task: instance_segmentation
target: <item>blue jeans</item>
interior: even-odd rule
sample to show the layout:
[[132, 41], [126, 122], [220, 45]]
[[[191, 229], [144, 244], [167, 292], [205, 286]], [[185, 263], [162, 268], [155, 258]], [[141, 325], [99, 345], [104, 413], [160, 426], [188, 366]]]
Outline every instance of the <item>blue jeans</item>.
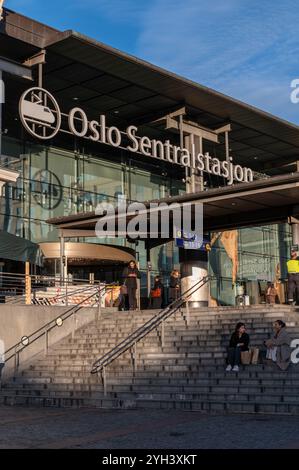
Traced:
[[240, 347], [236, 347], [236, 348], [231, 347], [229, 348], [228, 349], [228, 364], [234, 367], [235, 365], [238, 366], [241, 364], [241, 349]]

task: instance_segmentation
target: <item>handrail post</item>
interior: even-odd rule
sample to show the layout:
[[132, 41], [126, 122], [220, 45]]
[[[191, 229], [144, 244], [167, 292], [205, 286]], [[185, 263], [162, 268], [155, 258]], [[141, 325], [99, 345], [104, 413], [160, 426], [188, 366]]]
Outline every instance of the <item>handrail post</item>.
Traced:
[[189, 300], [187, 297], [186, 302], [186, 325], [189, 326], [190, 318]]
[[17, 355], [18, 355], [17, 351], [17, 347], [15, 347], [14, 362], [14, 369], [15, 373], [17, 372], [18, 368], [18, 359]]
[[45, 347], [44, 352], [46, 356], [48, 353], [48, 338], [49, 340], [48, 335], [48, 330], [46, 330], [45, 333]]
[[70, 305], [69, 304], [68, 295], [68, 281], [66, 280], [65, 288], [66, 300], [66, 306]]
[[73, 316], [72, 335], [71, 333], [72, 340], [74, 340], [76, 328], [77, 321], [76, 314], [75, 312], [73, 315]]
[[137, 342], [135, 342], [134, 345], [134, 350], [133, 348], [134, 354], [134, 372], [138, 371], [137, 370]]
[[101, 288], [99, 284], [98, 293], [98, 306], [96, 307], [95, 318], [95, 319], [96, 324], [99, 320], [101, 316], [101, 299], [102, 301]]
[[107, 394], [107, 389], [106, 374], [106, 370], [105, 366], [103, 366], [102, 371], [102, 380], [103, 384], [104, 396], [108, 395]]
[[133, 370], [135, 373], [137, 369], [137, 343], [135, 342], [132, 349], [131, 350], [131, 354]]
[[164, 348], [165, 342], [165, 333], [164, 318], [161, 323], [161, 344], [162, 348]]

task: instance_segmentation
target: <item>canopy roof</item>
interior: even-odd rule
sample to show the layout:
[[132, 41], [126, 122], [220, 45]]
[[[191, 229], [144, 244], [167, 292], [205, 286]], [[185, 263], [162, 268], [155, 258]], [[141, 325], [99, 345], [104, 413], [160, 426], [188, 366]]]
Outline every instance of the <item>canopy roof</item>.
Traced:
[[[299, 171], [291, 175], [284, 175], [261, 180], [208, 190], [164, 199], [144, 202], [148, 218], [150, 214], [150, 204], [154, 202], [179, 203], [188, 203], [192, 204], [203, 203], [204, 231], [220, 231], [245, 227], [287, 222], [297, 223], [299, 218]], [[100, 217], [93, 212], [49, 219], [47, 222], [56, 226], [64, 232], [66, 236], [96, 236], [94, 232], [96, 224]], [[152, 240], [153, 245], [166, 242], [160, 238], [159, 242]], [[133, 216], [127, 215], [127, 221]]]
[[28, 240], [14, 235], [0, 229], [0, 258], [7, 259], [24, 262], [29, 261], [30, 263], [42, 266], [43, 263], [42, 254], [38, 245]]
[[[93, 243], [75, 243], [69, 242], [65, 244], [65, 255], [68, 259], [68, 264], [72, 264], [72, 262], [76, 260], [81, 262], [86, 261], [95, 260], [97, 264], [102, 263], [118, 262], [127, 263], [132, 259], [134, 259], [134, 251], [127, 248], [108, 245], [101, 245]], [[46, 259], [56, 259], [60, 258], [60, 246], [59, 242], [46, 242], [39, 244], [45, 258]]]

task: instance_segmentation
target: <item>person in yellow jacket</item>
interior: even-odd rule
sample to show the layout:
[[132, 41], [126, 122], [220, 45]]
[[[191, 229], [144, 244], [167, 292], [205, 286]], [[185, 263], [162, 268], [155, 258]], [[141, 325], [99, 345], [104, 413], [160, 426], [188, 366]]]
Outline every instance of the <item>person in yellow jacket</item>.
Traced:
[[[288, 279], [288, 300], [289, 304], [291, 304], [295, 305], [298, 294], [299, 296], [299, 260], [297, 254], [297, 252], [293, 251], [291, 253], [291, 259], [287, 261]], [[297, 296], [296, 295], [296, 290], [297, 292]]]

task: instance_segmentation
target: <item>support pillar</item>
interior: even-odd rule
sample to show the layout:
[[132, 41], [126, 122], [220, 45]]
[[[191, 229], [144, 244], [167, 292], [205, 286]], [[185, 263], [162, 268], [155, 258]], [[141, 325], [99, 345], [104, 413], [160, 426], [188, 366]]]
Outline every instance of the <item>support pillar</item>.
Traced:
[[65, 259], [65, 240], [62, 232], [60, 232], [60, 282], [61, 286], [64, 285], [64, 279], [65, 271], [64, 267]]
[[[180, 249], [179, 256], [180, 254], [181, 274], [181, 289], [183, 293], [194, 285], [202, 278], [208, 275], [208, 257], [207, 253], [196, 250], [190, 250]], [[204, 286], [195, 292], [189, 299], [189, 305], [191, 308], [204, 307], [208, 306], [209, 302], [209, 281]]]
[[293, 223], [292, 226], [292, 245], [298, 245], [299, 247], [299, 223]]
[[[184, 292], [190, 288], [202, 278], [208, 275], [208, 254], [202, 251], [189, 249], [191, 250], [180, 249], [179, 253], [181, 266], [181, 291]], [[208, 306], [209, 300], [210, 283], [208, 281], [204, 286], [191, 296], [189, 306], [192, 307]], [[193, 171], [192, 172], [190, 185], [186, 185], [186, 192], [191, 192], [203, 190], [204, 187], [203, 182], [203, 176]], [[202, 138], [195, 138], [191, 135], [185, 137], [185, 146], [191, 153], [193, 144], [195, 148], [195, 152], [203, 152], [203, 145]]]

